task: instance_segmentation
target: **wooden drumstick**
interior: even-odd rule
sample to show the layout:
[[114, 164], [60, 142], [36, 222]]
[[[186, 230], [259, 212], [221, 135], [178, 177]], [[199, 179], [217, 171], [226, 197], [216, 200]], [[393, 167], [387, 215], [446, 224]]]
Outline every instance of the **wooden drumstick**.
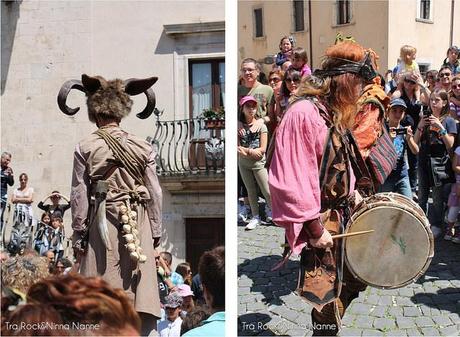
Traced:
[[352, 236], [365, 234], [370, 233], [375, 231], [373, 230], [367, 230], [365, 231], [361, 231], [348, 233], [335, 235], [332, 236], [332, 239], [336, 239], [346, 237], [350, 237]]

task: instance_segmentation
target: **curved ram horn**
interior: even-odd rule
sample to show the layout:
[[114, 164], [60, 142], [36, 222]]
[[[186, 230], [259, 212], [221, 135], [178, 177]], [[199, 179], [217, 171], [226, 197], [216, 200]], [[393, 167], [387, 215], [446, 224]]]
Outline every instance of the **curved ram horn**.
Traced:
[[143, 111], [135, 115], [137, 116], [137, 117], [141, 119], [145, 119], [149, 117], [153, 112], [155, 108], [156, 104], [156, 98], [152, 88], [150, 88], [145, 91], [144, 92], [147, 98], [147, 104]]
[[144, 92], [158, 81], [158, 77], [149, 77], [151, 78], [141, 79], [137, 79], [133, 78], [125, 80], [124, 82], [125, 88], [125, 92], [130, 95], [132, 96], [140, 94]]
[[64, 83], [59, 91], [57, 99], [58, 105], [61, 111], [65, 114], [70, 116], [75, 114], [79, 111], [80, 107], [72, 108], [68, 107], [66, 104], [66, 100], [69, 93], [72, 89], [77, 89], [81, 91], [86, 93], [86, 91], [82, 84], [83, 83], [79, 80], [69, 80]]
[[149, 117], [153, 112], [155, 108], [156, 104], [156, 98], [152, 88], [151, 87], [159, 79], [156, 77], [150, 77], [152, 78], [140, 79], [129, 79], [124, 82], [125, 86], [125, 92], [128, 94], [133, 96], [142, 93], [146, 94], [147, 100], [147, 104], [143, 111], [135, 115], [141, 119], [145, 119]]
[[89, 93], [93, 93], [97, 91], [101, 86], [102, 85], [99, 78], [97, 77], [91, 77], [85, 74], [83, 74], [82, 77], [82, 83], [84, 87]]

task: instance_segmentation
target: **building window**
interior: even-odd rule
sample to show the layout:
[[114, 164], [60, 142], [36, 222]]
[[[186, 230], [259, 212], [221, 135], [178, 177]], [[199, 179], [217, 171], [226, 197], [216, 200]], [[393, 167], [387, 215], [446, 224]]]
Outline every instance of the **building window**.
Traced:
[[418, 11], [418, 18], [424, 20], [431, 20], [431, 0], [419, 0], [418, 3], [419, 10]]
[[337, 4], [337, 25], [347, 24], [351, 22], [351, 0], [338, 0], [336, 4]]
[[262, 37], [264, 36], [263, 25], [263, 17], [262, 8], [256, 8], [258, 9], [254, 9], [254, 13], [255, 33], [255, 37]]
[[189, 60], [189, 79], [190, 101], [190, 116], [191, 118], [200, 116], [204, 109], [217, 109], [224, 106], [225, 98], [225, 63], [224, 59], [209, 59], [205, 60]]
[[305, 30], [304, 15], [304, 0], [293, 0], [294, 23], [294, 31], [296, 32], [303, 31]]

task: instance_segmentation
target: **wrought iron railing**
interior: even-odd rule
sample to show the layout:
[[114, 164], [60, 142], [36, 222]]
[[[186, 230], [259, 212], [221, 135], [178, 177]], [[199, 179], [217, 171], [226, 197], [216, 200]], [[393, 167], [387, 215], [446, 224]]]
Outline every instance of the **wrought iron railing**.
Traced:
[[147, 140], [156, 147], [158, 155], [157, 160], [157, 174], [163, 176], [186, 175], [196, 175], [223, 174], [225, 167], [225, 129], [224, 120], [214, 120], [212, 124], [208, 119], [198, 118], [168, 121], [164, 121], [160, 120], [161, 112], [155, 109], [155, 114], [157, 118], [155, 135]]

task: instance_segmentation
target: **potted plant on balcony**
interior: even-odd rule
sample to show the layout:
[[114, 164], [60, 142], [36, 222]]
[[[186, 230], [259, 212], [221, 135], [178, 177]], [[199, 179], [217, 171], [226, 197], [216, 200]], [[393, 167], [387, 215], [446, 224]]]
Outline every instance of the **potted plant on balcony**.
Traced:
[[204, 119], [205, 123], [205, 127], [208, 129], [221, 129], [225, 128], [225, 111], [224, 107], [221, 107], [216, 110], [216, 109], [209, 108], [211, 109], [204, 109], [202, 115]]

